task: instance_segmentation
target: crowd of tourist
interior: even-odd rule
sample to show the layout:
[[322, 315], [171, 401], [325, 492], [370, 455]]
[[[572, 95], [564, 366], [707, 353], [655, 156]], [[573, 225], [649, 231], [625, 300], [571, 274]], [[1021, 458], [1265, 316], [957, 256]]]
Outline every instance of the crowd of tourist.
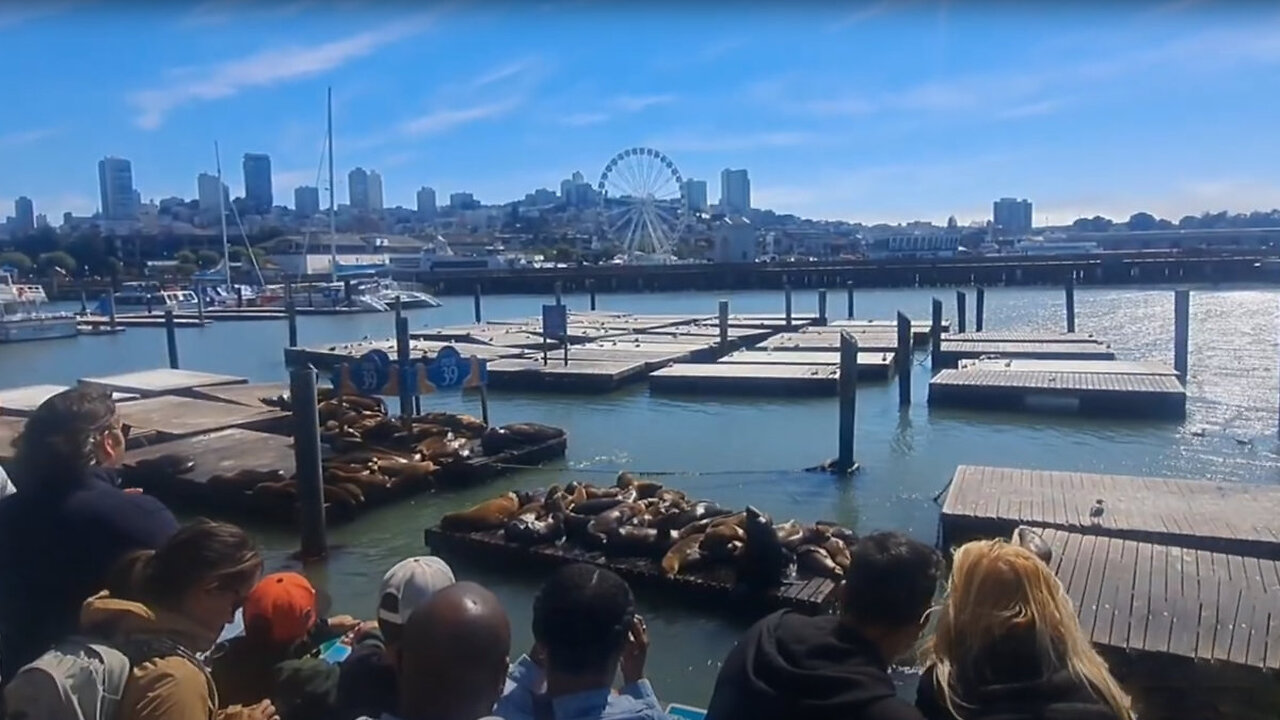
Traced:
[[[119, 487], [111, 468], [122, 459], [127, 432], [107, 394], [75, 388], [55, 395], [38, 408], [16, 442], [12, 492], [0, 499], [0, 679], [5, 720], [357, 720], [656, 720], [667, 716], [645, 672], [650, 638], [627, 582], [606, 568], [585, 564], [564, 566], [547, 580], [533, 600], [532, 648], [513, 657], [510, 621], [501, 601], [481, 585], [458, 580], [446, 562], [432, 555], [405, 559], [388, 570], [373, 601], [373, 620], [321, 615], [315, 588], [297, 572], [264, 573], [264, 562], [251, 537], [235, 525], [202, 519], [182, 526], [159, 501]], [[1082, 631], [1061, 584], [1036, 553], [1010, 541], [976, 541], [957, 549], [949, 570], [936, 549], [898, 533], [874, 533], [856, 541], [835, 614], [815, 617], [783, 610], [758, 621], [726, 655], [705, 714], [711, 720], [806, 718], [814, 720], [1132, 720], [1129, 700]], [[902, 698], [888, 668], [913, 654], [924, 669], [914, 702]], [[218, 640], [238, 613], [244, 632], [228, 640]]]

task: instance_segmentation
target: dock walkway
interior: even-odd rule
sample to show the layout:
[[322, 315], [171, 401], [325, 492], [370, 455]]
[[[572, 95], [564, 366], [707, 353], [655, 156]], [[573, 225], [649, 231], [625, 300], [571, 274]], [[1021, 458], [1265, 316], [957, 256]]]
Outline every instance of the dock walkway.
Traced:
[[1186, 413], [1186, 390], [1172, 370], [1143, 371], [1132, 367], [1110, 368], [1115, 363], [1106, 361], [1040, 361], [1057, 363], [1054, 370], [1022, 369], [992, 361], [981, 361], [965, 368], [943, 370], [930, 380], [928, 401], [930, 405], [1019, 410], [1039, 407], [1101, 415], [1159, 417], [1182, 419]]

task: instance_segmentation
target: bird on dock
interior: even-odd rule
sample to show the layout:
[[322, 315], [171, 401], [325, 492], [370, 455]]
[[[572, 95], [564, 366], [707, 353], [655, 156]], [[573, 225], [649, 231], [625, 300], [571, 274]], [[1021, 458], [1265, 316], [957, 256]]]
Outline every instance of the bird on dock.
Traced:
[[1090, 516], [1096, 524], [1105, 512], [1105, 504], [1103, 499], [1100, 498], [1095, 500], [1094, 504], [1090, 510]]

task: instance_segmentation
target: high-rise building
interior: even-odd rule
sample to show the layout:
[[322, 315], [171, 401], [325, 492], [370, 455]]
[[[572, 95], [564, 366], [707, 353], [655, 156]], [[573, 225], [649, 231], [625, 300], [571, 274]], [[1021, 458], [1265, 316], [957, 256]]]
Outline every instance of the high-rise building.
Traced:
[[243, 166], [245, 201], [250, 211], [259, 214], [269, 213], [274, 204], [273, 197], [271, 163], [269, 155], [260, 153], [246, 153], [243, 157]]
[[1033, 225], [1032, 204], [1029, 200], [1006, 197], [993, 202], [993, 224], [995, 233], [1005, 235], [1021, 235], [1031, 232]]
[[295, 213], [304, 217], [312, 217], [320, 213], [320, 200], [319, 189], [314, 186], [300, 186], [295, 189], [294, 194]]
[[107, 157], [100, 161], [98, 166], [100, 189], [101, 213], [103, 218], [109, 220], [136, 220], [138, 209], [137, 195], [134, 188], [131, 162], [125, 158]]
[[469, 192], [457, 192], [450, 194], [450, 207], [455, 210], [460, 209], [469, 209], [474, 206], [476, 202], [473, 194]]
[[[197, 178], [197, 196], [200, 212], [204, 214], [212, 213], [216, 214], [220, 208], [225, 210], [230, 209], [229, 189], [226, 184], [221, 182], [217, 176], [207, 173], [200, 173]], [[220, 206], [219, 191], [222, 195]]]
[[689, 210], [696, 212], [705, 212], [709, 209], [708, 198], [708, 189], [706, 181], [692, 179], [688, 179], [684, 183], [683, 191]]
[[369, 173], [361, 167], [357, 167], [348, 173], [349, 204], [352, 209], [359, 210], [369, 210]]
[[417, 213], [426, 219], [433, 219], [437, 213], [437, 198], [435, 190], [429, 187], [423, 186], [417, 192], [416, 197]]
[[741, 169], [737, 170], [725, 168], [721, 174], [721, 197], [720, 201], [721, 211], [727, 214], [743, 214], [751, 210], [750, 195], [750, 184], [747, 169]]
[[368, 173], [368, 209], [375, 211], [379, 211], [383, 209], [384, 205], [383, 198], [383, 184], [381, 174], [371, 169]]
[[21, 235], [31, 233], [36, 227], [34, 208], [32, 200], [25, 196], [21, 196], [16, 199], [14, 204], [15, 208], [14, 221], [15, 219], [14, 234]]

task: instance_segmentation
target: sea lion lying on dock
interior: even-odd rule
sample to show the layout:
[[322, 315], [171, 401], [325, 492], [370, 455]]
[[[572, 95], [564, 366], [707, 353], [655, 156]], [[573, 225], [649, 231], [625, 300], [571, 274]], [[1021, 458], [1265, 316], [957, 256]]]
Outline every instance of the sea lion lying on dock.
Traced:
[[286, 480], [286, 474], [280, 469], [266, 471], [246, 468], [225, 474], [216, 474], [209, 477], [206, 484], [212, 487], [222, 488], [237, 491], [249, 492], [262, 483], [276, 483]]
[[562, 516], [557, 514], [551, 515], [544, 519], [540, 520], [522, 515], [507, 523], [504, 529], [504, 537], [507, 541], [526, 546], [555, 543], [565, 536], [565, 528]]
[[442, 425], [457, 433], [465, 435], [470, 438], [480, 438], [488, 427], [481, 420], [469, 415], [440, 412], [429, 412], [411, 418], [411, 422], [415, 424], [429, 424]]
[[685, 570], [696, 566], [703, 558], [698, 548], [702, 540], [703, 535], [694, 535], [678, 540], [666, 553], [661, 560], [661, 566], [664, 574], [670, 577], [677, 575], [681, 570]]
[[790, 561], [789, 554], [780, 541], [769, 517], [752, 506], [747, 506], [744, 530], [746, 537], [745, 547], [739, 558], [738, 581], [751, 590], [763, 591], [780, 585]]
[[675, 538], [670, 531], [662, 531], [652, 527], [623, 526], [612, 529], [607, 535], [604, 549], [605, 555], [616, 556], [629, 556], [650, 557], [656, 559], [662, 558], [673, 545]]
[[797, 567], [817, 576], [838, 580], [843, 578], [844, 572], [823, 547], [812, 545], [802, 545], [796, 552]]
[[441, 527], [448, 531], [471, 532], [501, 528], [514, 517], [519, 509], [518, 499], [515, 493], [507, 492], [493, 499], [483, 502], [466, 510], [445, 514], [441, 520]]

